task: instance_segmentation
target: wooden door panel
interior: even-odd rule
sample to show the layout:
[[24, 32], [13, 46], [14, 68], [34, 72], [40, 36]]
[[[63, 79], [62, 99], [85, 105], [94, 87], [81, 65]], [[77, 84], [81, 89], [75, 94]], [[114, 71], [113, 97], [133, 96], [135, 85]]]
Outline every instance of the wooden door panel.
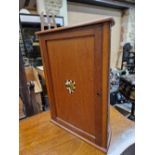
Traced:
[[[51, 72], [53, 84], [56, 108], [57, 110], [57, 117], [92, 135], [95, 135], [95, 104], [94, 97], [95, 99], [94, 88], [94, 36], [88, 36], [84, 37], [79, 37], [62, 40], [61, 39], [57, 40], [53, 40], [47, 41], [47, 48], [49, 61], [51, 68]], [[69, 94], [65, 86], [65, 80], [71, 80], [75, 81], [75, 86], [76, 88], [74, 94]]]

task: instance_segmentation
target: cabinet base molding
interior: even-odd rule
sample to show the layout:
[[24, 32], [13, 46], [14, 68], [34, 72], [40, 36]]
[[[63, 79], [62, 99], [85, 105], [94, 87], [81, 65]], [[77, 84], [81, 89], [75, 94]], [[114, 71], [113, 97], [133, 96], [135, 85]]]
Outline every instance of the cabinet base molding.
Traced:
[[62, 126], [61, 124], [56, 121], [58, 120], [55, 120], [51, 119], [51, 122], [57, 126], [65, 130], [75, 136], [79, 138], [89, 144], [93, 146], [101, 151], [105, 153], [107, 153], [108, 149], [107, 149], [103, 147], [101, 147], [97, 145], [91, 141], [87, 139], [86, 139], [78, 134], [72, 130], [64, 126], [64, 123]]

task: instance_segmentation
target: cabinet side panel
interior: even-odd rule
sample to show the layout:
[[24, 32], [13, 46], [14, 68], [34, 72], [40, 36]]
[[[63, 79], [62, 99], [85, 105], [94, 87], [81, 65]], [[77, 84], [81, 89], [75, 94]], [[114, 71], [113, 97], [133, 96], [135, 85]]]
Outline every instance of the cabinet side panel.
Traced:
[[[109, 73], [110, 57], [110, 23], [104, 23], [103, 25], [102, 36], [103, 34], [102, 52], [103, 50], [102, 55], [102, 146], [106, 148], [107, 148], [108, 134], [108, 124], [109, 118], [108, 120], [109, 114]], [[106, 113], [106, 117], [105, 115]]]

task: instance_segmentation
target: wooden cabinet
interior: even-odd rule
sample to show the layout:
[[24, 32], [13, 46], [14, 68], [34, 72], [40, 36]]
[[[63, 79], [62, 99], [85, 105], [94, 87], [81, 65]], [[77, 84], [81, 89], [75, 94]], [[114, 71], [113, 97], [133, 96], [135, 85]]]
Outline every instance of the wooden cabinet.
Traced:
[[79, 25], [68, 27], [59, 28], [54, 30], [48, 30], [41, 32], [36, 33], [39, 38], [45, 73], [46, 81], [48, 92], [50, 107], [52, 121], [61, 127], [91, 144], [105, 152], [106, 152], [109, 144], [110, 135], [109, 128], [109, 111], [108, 113], [109, 105], [109, 73], [110, 51], [110, 33], [111, 25], [115, 22], [110, 18], [100, 20]]

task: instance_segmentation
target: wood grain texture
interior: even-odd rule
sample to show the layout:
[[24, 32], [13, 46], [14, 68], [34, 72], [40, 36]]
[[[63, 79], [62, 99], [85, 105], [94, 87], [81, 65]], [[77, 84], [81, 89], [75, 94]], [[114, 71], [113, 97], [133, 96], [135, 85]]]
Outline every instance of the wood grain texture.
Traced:
[[[110, 56], [110, 25], [107, 23], [106, 22], [103, 26], [102, 35], [103, 39], [102, 37], [102, 104], [102, 114], [101, 112], [102, 118], [102, 135], [105, 135], [103, 136], [102, 137], [102, 146], [106, 146], [107, 149], [108, 145], [108, 129], [107, 131], [109, 124], [109, 108], [108, 108], [110, 103], [109, 96], [109, 76]], [[107, 114], [107, 117], [105, 117], [105, 114]], [[106, 128], [105, 126], [106, 124]]]
[[[94, 119], [95, 115], [94, 110], [94, 83], [93, 85], [94, 79], [94, 50], [93, 52], [94, 44], [94, 39], [92, 35], [87, 37], [82, 37], [70, 39], [55, 41], [47, 41], [48, 53], [49, 61], [50, 61], [52, 77], [54, 84], [53, 83], [54, 88], [54, 92], [56, 97], [56, 101], [57, 117], [65, 121], [70, 123], [75, 126], [93, 135], [95, 134], [95, 130]], [[65, 80], [74, 80], [76, 84], [75, 92], [71, 96], [68, 92], [65, 86]]]
[[66, 131], [58, 127], [52, 123], [50, 121], [50, 113], [48, 112], [42, 112], [42, 113], [26, 119], [21, 121], [20, 122], [20, 137], [19, 142], [20, 140], [19, 154], [22, 155], [74, 155], [105, 155], [104, 153], [73, 135]]
[[50, 68], [49, 66], [48, 68], [49, 64], [49, 60], [45, 58], [47, 58], [48, 57], [47, 52], [43, 52], [43, 51], [47, 51], [47, 46], [46, 48], [45, 40], [43, 40], [39, 39], [39, 42], [41, 50], [41, 54], [44, 68], [44, 72], [46, 81], [47, 91], [48, 97], [49, 101], [48, 99], [48, 103], [50, 110], [51, 118], [56, 119], [56, 108], [55, 104], [53, 104], [51, 103], [55, 101], [55, 99], [53, 90], [53, 86], [52, 81], [47, 77], [51, 77]]
[[[109, 49], [110, 41], [110, 27], [112, 23], [111, 19], [107, 19], [96, 22], [64, 28], [58, 30], [54, 30], [38, 33], [43, 61], [45, 72], [46, 82], [48, 90], [50, 103], [51, 116], [54, 122], [59, 123], [61, 127], [68, 128], [68, 130], [79, 136], [84, 138], [88, 142], [93, 143], [99, 147], [102, 147], [102, 151], [107, 151], [108, 144], [107, 143], [110, 136], [108, 133], [108, 114], [109, 97], [108, 99], [109, 91], [108, 93], [109, 85], [109, 63], [110, 47]], [[75, 86], [76, 88], [74, 94], [69, 94], [65, 86], [65, 80], [71, 80], [75, 81]]]
[[[43, 112], [41, 113], [36, 115], [25, 119], [20, 121], [19, 126], [19, 154], [22, 155], [106, 155], [106, 153], [104, 153], [75, 136], [66, 131], [50, 122], [50, 112]], [[128, 129], [134, 128], [134, 123], [127, 119], [117, 111], [113, 108], [111, 106], [110, 113], [110, 119], [112, 131], [112, 138], [110, 146], [110, 153], [115, 152], [115, 148], [113, 147], [114, 145], [118, 148], [120, 145], [124, 144], [124, 141], [120, 142], [119, 137], [125, 136], [124, 135], [124, 133], [128, 131]]]

